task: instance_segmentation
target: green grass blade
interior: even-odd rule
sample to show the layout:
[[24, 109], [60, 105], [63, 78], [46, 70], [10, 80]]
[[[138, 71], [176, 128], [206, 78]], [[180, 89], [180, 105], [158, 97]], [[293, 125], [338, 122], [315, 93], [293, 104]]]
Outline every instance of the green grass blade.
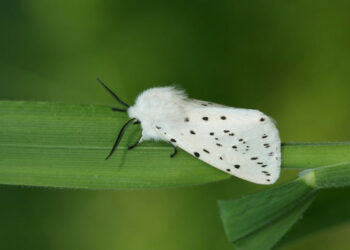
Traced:
[[[229, 175], [212, 167], [182, 151], [173, 159], [168, 158], [173, 149], [167, 144], [159, 142], [150, 142], [144, 143], [130, 151], [126, 150], [127, 146], [133, 144], [138, 138], [140, 131], [139, 126], [130, 127], [113, 157], [107, 161], [104, 160], [111, 148], [119, 130], [128, 119], [126, 113], [112, 112], [109, 107], [94, 105], [74, 105], [38, 102], [24, 102], [0, 101], [0, 184], [26, 185], [77, 188], [92, 188], [117, 189], [170, 187], [202, 184], [227, 179]], [[320, 162], [335, 163], [337, 159], [343, 161], [350, 160], [350, 144], [292, 145], [288, 144], [283, 147], [283, 164], [287, 167], [298, 168], [323, 165]], [[324, 154], [329, 150], [333, 154]]]
[[241, 198], [237, 199], [219, 202], [220, 212], [226, 233], [230, 242], [243, 249], [270, 249], [288, 230], [295, 222], [309, 204], [311, 198], [315, 190], [300, 179], [294, 181], [280, 186], [274, 187], [261, 192], [245, 196]]
[[315, 197], [315, 193], [312, 193], [311, 195], [305, 198], [302, 202], [298, 203], [293, 209], [276, 220], [267, 225], [262, 229], [246, 237], [239, 240], [234, 244], [238, 249], [251, 250], [268, 250], [272, 248], [291, 228], [302, 216], [305, 211], [310, 205]]
[[322, 188], [339, 187], [349, 186], [350, 184], [350, 162], [348, 163], [344, 163], [336, 164], [315, 169], [315, 177], [317, 186]]
[[171, 146], [164, 143], [145, 143], [128, 152], [127, 146], [135, 142], [138, 138], [140, 131], [139, 125], [130, 127], [115, 154], [109, 160], [105, 160], [121, 127], [128, 119], [126, 113], [113, 112], [109, 107], [90, 105], [71, 105], [51, 103], [16, 102], [0, 101], [0, 184], [7, 184], [45, 186], [55, 187], [116, 189], [131, 188], [149, 188], [194, 185], [226, 179], [228, 175], [205, 164], [186, 153], [180, 152], [173, 159], [169, 157], [173, 150]]
[[[245, 196], [241, 198], [232, 200], [219, 202], [222, 220], [229, 240], [238, 248], [247, 250], [264, 249], [271, 249], [294, 224], [301, 216], [311, 203], [318, 190], [333, 187], [342, 187], [350, 185], [350, 163], [346, 162], [303, 171], [298, 179], [280, 186], [274, 187], [258, 193]], [[305, 235], [327, 227], [325, 223], [327, 221], [330, 226], [340, 222], [339, 216], [330, 216], [330, 220], [323, 220], [321, 223], [319, 217], [301, 230]], [[284, 244], [294, 239], [301, 237], [300, 232], [292, 234], [286, 240], [279, 244]], [[340, 213], [348, 213], [348, 210], [341, 209]], [[350, 216], [345, 215], [344, 220]], [[332, 205], [338, 204], [333, 202]], [[325, 207], [329, 208], [329, 205]]]
[[279, 246], [288, 244], [313, 234], [317, 233], [344, 223], [348, 223], [350, 219], [350, 201], [349, 197], [350, 187], [346, 188], [340, 189], [335, 189], [321, 190], [314, 201], [304, 215], [302, 220], [301, 220], [293, 227], [291, 231], [286, 234], [278, 244]]
[[350, 142], [337, 142], [335, 143], [284, 143], [282, 147], [282, 159], [284, 168], [299, 169], [308, 169], [328, 165], [350, 161]]

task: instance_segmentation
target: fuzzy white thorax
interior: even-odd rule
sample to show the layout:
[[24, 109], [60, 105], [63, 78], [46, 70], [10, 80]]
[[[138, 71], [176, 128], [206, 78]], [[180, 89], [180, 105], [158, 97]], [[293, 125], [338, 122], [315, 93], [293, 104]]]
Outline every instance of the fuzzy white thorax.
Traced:
[[173, 87], [155, 87], [144, 91], [136, 98], [135, 104], [128, 109], [128, 114], [130, 118], [135, 118], [141, 122], [142, 130], [142, 140], [147, 140], [151, 139], [158, 140], [163, 139], [155, 132], [154, 128], [157, 124], [161, 124], [165, 122], [169, 123], [173, 120], [177, 120], [183, 115], [185, 107], [184, 106], [184, 102], [188, 99], [184, 91], [176, 89]]

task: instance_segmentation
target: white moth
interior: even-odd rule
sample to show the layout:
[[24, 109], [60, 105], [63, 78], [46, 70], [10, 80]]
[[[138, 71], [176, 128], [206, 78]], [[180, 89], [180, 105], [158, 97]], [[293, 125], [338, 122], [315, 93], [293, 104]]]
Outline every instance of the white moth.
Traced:
[[142, 136], [137, 143], [129, 148], [133, 148], [144, 140], [161, 140], [171, 143], [175, 150], [171, 156], [176, 155], [176, 147], [179, 147], [201, 160], [225, 172], [248, 181], [260, 184], [273, 184], [279, 178], [281, 161], [281, 143], [278, 131], [272, 119], [258, 110], [234, 108], [212, 103], [188, 98], [184, 92], [173, 87], [157, 87], [146, 90], [138, 96], [134, 105], [130, 106], [121, 100], [99, 80], [99, 81], [126, 109], [113, 108], [113, 110], [127, 112], [131, 119], [123, 126], [108, 158], [110, 157], [118, 145], [125, 130], [131, 124], [140, 122], [142, 129]]

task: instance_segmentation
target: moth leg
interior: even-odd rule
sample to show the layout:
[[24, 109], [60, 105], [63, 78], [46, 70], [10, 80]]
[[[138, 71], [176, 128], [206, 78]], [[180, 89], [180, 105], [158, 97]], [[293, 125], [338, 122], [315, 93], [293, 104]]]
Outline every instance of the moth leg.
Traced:
[[177, 152], [177, 147], [175, 145], [171, 144], [173, 147], [174, 151], [170, 156], [170, 158], [172, 158], [176, 155], [178, 151]]
[[125, 109], [121, 109], [113, 107], [112, 108], [111, 107], [112, 111], [122, 112], [126, 112], [126, 110]]
[[142, 135], [137, 141], [136, 143], [128, 147], [128, 150], [131, 150], [132, 149], [142, 142]]
[[116, 149], [120, 142], [124, 134], [126, 129], [131, 125], [131, 123], [135, 122], [136, 120], [137, 119], [133, 118], [131, 119], [125, 123], [121, 129], [115, 142], [112, 148], [112, 149], [109, 154], [105, 159], [106, 160], [110, 158]]

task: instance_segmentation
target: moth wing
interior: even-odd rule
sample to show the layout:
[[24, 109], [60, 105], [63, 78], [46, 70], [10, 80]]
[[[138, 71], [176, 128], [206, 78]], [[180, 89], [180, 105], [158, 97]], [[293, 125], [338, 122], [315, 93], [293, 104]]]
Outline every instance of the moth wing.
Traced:
[[166, 134], [165, 139], [170, 141], [172, 139], [172, 143], [205, 162], [217, 168], [230, 174], [249, 181], [260, 184], [273, 184], [278, 178], [280, 173], [281, 157], [280, 139], [278, 131], [272, 119], [261, 112], [256, 110], [233, 108], [194, 100], [189, 102], [185, 107], [183, 117], [171, 121], [163, 125]]

